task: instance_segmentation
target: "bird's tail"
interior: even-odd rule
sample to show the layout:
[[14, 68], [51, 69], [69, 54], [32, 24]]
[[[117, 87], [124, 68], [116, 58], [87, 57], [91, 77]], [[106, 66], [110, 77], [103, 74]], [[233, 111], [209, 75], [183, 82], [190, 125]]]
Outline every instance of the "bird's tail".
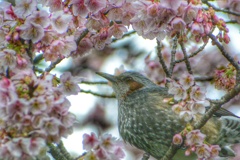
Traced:
[[231, 157], [235, 156], [235, 152], [232, 150], [230, 146], [233, 144], [240, 143], [240, 118], [235, 117], [231, 116], [224, 116], [220, 118], [221, 123], [221, 127], [219, 135], [218, 143], [221, 147], [222, 148], [220, 154], [220, 156], [227, 157]]

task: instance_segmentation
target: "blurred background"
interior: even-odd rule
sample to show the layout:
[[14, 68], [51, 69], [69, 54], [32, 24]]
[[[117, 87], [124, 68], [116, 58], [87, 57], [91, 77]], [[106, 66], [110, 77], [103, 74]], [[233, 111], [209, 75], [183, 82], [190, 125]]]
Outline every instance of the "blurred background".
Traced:
[[[146, 40], [140, 37], [136, 33], [117, 41], [99, 51], [93, 49], [88, 51], [83, 55], [79, 57], [66, 59], [54, 69], [52, 73], [59, 75], [59, 73], [70, 71], [73, 76], [79, 76], [83, 78], [83, 82], [80, 84], [81, 92], [76, 96], [69, 96], [68, 98], [71, 102], [72, 105], [70, 111], [76, 115], [77, 120], [73, 134], [63, 140], [66, 148], [75, 158], [85, 152], [84, 151], [82, 145], [82, 137], [84, 133], [89, 133], [93, 132], [99, 135], [106, 133], [110, 133], [115, 137], [120, 138], [117, 127], [117, 102], [115, 98], [104, 98], [104, 95], [110, 96], [112, 95], [112, 91], [111, 87], [107, 85], [106, 81], [94, 73], [97, 71], [105, 72], [111, 74], [126, 70], [133, 70], [143, 73], [156, 83], [160, 85], [164, 85], [164, 74], [156, 53], [156, 40]], [[204, 51], [198, 54], [194, 59], [190, 59], [191, 65], [196, 76], [210, 77], [210, 80], [197, 82], [202, 86], [206, 86], [207, 97], [213, 99], [219, 99], [225, 92], [221, 90], [217, 90], [211, 83], [211, 79], [216, 69], [227, 65], [227, 61], [219, 54], [218, 49], [209, 43]], [[239, 25], [235, 24], [227, 24], [230, 32], [229, 35], [231, 39], [230, 44], [224, 46], [226, 50], [237, 59], [239, 59], [240, 53], [240, 46]], [[126, 155], [125, 160], [138, 160], [142, 158], [143, 152], [127, 144], [125, 151]], [[236, 97], [227, 104], [223, 106], [235, 114], [240, 116], [240, 105], [239, 96]], [[169, 63], [171, 51], [171, 39], [165, 39], [163, 42], [164, 47], [162, 53], [165, 61]], [[185, 72], [185, 63], [178, 63], [174, 70], [174, 77], [177, 78]], [[186, 44], [188, 53], [193, 52], [199, 48], [202, 44], [191, 43], [191, 40]], [[177, 49], [176, 59], [180, 59], [184, 55]], [[46, 63], [42, 61], [39, 66], [44, 67]], [[220, 15], [218, 16], [226, 17], [226, 15]], [[92, 82], [99, 82], [96, 84], [90, 83]], [[93, 95], [95, 94], [99, 94], [101, 96]]]

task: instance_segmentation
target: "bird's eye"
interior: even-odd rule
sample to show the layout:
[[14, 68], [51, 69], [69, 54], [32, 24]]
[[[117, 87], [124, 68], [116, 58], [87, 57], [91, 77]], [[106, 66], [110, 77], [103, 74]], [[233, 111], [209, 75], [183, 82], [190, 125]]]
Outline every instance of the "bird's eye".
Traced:
[[133, 81], [133, 78], [131, 77], [126, 77], [122, 80], [127, 81]]

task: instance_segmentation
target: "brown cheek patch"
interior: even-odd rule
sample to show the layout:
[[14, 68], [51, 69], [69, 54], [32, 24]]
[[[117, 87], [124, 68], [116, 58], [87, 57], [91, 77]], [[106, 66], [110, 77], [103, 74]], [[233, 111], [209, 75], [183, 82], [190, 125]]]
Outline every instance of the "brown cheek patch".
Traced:
[[137, 90], [143, 87], [143, 85], [134, 81], [132, 81], [128, 83], [129, 85], [129, 91], [127, 92], [127, 96], [128, 95]]

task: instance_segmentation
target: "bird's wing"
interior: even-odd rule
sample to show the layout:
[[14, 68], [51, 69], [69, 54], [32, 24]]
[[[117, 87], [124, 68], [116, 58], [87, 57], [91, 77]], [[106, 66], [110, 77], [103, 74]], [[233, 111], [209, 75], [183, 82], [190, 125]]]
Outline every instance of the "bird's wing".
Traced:
[[[227, 116], [232, 116], [238, 118], [240, 118], [240, 117], [229, 111], [224, 108], [221, 108], [215, 112], [214, 115], [214, 116], [218, 117]], [[211, 107], [206, 107], [207, 112], [210, 108]]]
[[164, 103], [163, 99], [169, 97], [165, 89], [158, 87], [151, 88], [147, 88], [139, 90], [129, 95], [125, 100], [123, 106], [127, 107], [125, 110], [126, 120], [125, 124], [126, 134], [129, 136], [123, 137], [127, 141], [133, 145], [148, 152], [155, 157], [160, 157], [164, 155], [171, 143], [173, 135], [180, 132], [185, 126], [181, 124], [177, 116], [172, 112], [171, 105]]

